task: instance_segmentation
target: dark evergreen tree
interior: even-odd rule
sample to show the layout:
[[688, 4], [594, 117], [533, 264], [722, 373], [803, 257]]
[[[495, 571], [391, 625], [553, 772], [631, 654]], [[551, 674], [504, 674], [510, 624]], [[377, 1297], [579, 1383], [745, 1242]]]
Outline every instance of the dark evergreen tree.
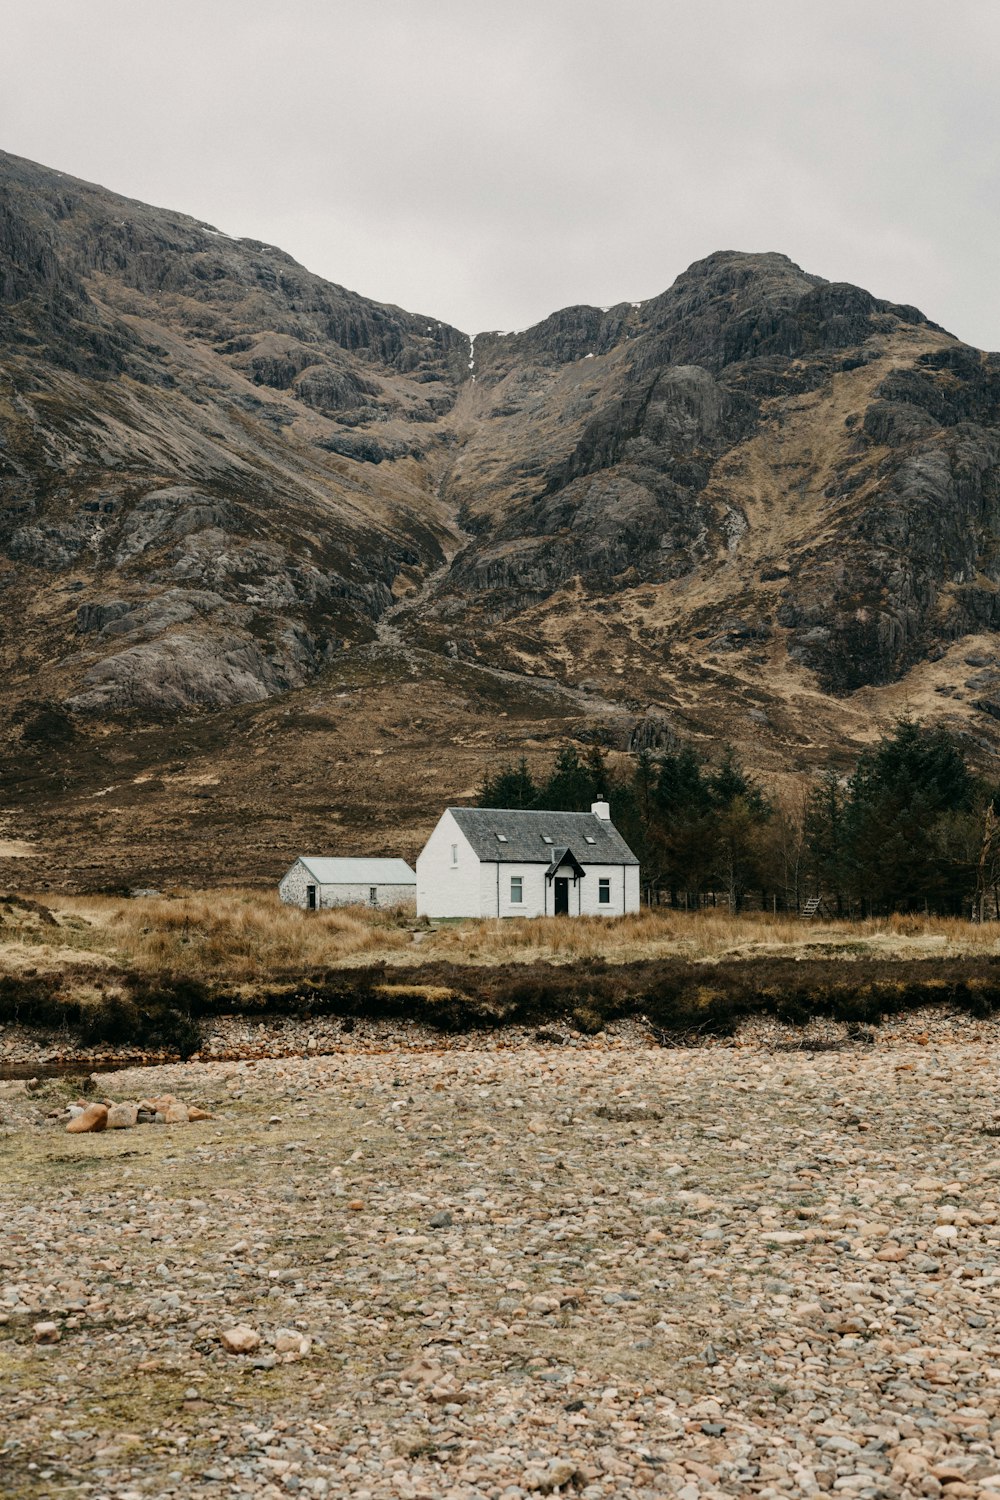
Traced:
[[569, 745], [559, 751], [552, 774], [539, 790], [539, 805], [548, 809], [566, 811], [588, 811], [595, 798], [593, 774], [589, 766], [582, 763], [575, 746]]
[[744, 770], [731, 746], [727, 745], [724, 749], [722, 760], [718, 768], [708, 777], [707, 788], [713, 805], [721, 810], [729, 809], [735, 802], [742, 801], [751, 819], [764, 821], [770, 815], [770, 804], [757, 784]]
[[[841, 878], [857, 910], [873, 912], [926, 909], [942, 912], [959, 912], [975, 887], [978, 855], [978, 814], [984, 796], [951, 735], [943, 727], [927, 728], [904, 718], [873, 747], [862, 754], [847, 787], [839, 827], [839, 859], [829, 847], [825, 852], [827, 880]], [[821, 838], [817, 854], [825, 857]]]
[[516, 765], [506, 764], [492, 777], [486, 773], [477, 795], [477, 804], [481, 807], [529, 809], [539, 805], [539, 790], [528, 769], [526, 761], [523, 756]]
[[839, 916], [845, 908], [845, 892], [849, 884], [846, 857], [845, 805], [847, 793], [838, 774], [829, 769], [811, 792], [806, 807], [804, 832], [806, 844], [810, 885], [814, 895], [831, 894]]
[[814, 787], [803, 814], [773, 805], [728, 746], [714, 769], [693, 745], [683, 743], [658, 758], [641, 751], [627, 771], [612, 766], [596, 744], [583, 757], [573, 744], [559, 751], [549, 778], [537, 784], [523, 759], [485, 777], [477, 799], [480, 806], [585, 811], [597, 800], [609, 800], [613, 821], [641, 861], [644, 885], [697, 904], [706, 892], [725, 890], [732, 909], [739, 909], [748, 891], [759, 890], [762, 902], [798, 899], [803, 865], [809, 868], [807, 888], [837, 899], [838, 909], [855, 912], [926, 909], [944, 912], [963, 910], [973, 899], [982, 911], [992, 899], [1000, 916], [1000, 832], [986, 814], [992, 795], [973, 777], [955, 741], [943, 728], [927, 729], [905, 718], [860, 758], [847, 784], [832, 770]]
[[709, 811], [711, 804], [711, 793], [703, 773], [703, 763], [691, 745], [685, 744], [680, 749], [661, 757], [652, 800], [660, 818], [701, 815]]
[[677, 905], [683, 895], [686, 904], [692, 899], [697, 904], [709, 881], [715, 852], [715, 830], [712, 818], [711, 794], [704, 773], [702, 760], [692, 745], [685, 744], [661, 757], [651, 795], [651, 825], [648, 843], [652, 883], [669, 891], [671, 903]]

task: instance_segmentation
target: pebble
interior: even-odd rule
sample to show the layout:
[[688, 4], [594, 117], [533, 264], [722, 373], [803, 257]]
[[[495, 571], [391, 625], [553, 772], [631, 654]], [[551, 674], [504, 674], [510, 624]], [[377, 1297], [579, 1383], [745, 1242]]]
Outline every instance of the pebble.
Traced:
[[[128, 1100], [149, 1089], [160, 1114], [194, 1096], [217, 1118], [198, 1129], [107, 1136], [96, 1153], [57, 1147], [42, 1091], [0, 1083], [6, 1165], [0, 1184], [0, 1354], [7, 1372], [2, 1450], [12, 1489], [91, 1490], [110, 1499], [302, 1495], [327, 1500], [509, 1500], [551, 1494], [590, 1500], [718, 1500], [718, 1496], [1000, 1499], [1000, 1360], [993, 1336], [1000, 1275], [1000, 1143], [982, 1130], [995, 1117], [994, 1037], [986, 1026], [940, 1028], [922, 1017], [926, 1046], [901, 1025], [861, 1051], [780, 1051], [749, 1034], [742, 1045], [670, 1051], [610, 1025], [604, 1039], [518, 1040], [508, 1036], [377, 1050], [361, 1025], [357, 1051], [252, 1062], [208, 1061], [102, 1077], [100, 1088]], [[51, 1324], [59, 1338], [51, 1348], [37, 1331]]]
[[219, 1337], [222, 1345], [228, 1352], [242, 1354], [254, 1352], [259, 1346], [261, 1342], [260, 1334], [253, 1329], [245, 1325], [236, 1325], [222, 1331]]
[[310, 1352], [312, 1340], [309, 1336], [294, 1329], [279, 1329], [275, 1335], [274, 1342], [275, 1351], [279, 1354], [303, 1357]]

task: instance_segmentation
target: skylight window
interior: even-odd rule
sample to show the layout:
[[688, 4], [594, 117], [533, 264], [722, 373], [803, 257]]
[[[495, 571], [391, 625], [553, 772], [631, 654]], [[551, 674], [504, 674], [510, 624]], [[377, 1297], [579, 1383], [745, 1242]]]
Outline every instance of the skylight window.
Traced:
[[597, 844], [595, 838], [591, 836], [585, 835], [585, 840], [588, 845], [593, 845]]
[[506, 843], [509, 841], [507, 836], [501, 833], [496, 833], [496, 837], [499, 843]]
[[542, 835], [543, 841], [547, 844], [551, 845], [553, 843], [553, 839], [547, 835]]

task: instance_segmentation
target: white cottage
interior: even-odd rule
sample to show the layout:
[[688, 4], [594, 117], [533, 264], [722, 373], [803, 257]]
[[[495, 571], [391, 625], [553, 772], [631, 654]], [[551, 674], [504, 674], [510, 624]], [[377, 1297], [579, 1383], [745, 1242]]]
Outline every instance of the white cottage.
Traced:
[[596, 802], [589, 813], [580, 813], [452, 807], [445, 810], [417, 860], [417, 912], [432, 918], [570, 915], [610, 916], [638, 911], [640, 903], [640, 863], [611, 822], [608, 803]]
[[335, 858], [299, 857], [279, 883], [279, 895], [283, 902], [311, 910], [358, 904], [382, 908], [415, 907], [416, 874], [404, 860], [392, 858]]

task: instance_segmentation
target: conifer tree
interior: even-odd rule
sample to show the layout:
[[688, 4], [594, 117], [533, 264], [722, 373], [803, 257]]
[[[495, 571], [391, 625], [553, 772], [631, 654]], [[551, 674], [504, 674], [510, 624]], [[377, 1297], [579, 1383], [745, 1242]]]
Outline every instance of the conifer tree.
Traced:
[[953, 854], [943, 859], [940, 845], [943, 823], [951, 815], [972, 812], [976, 801], [977, 785], [952, 737], [943, 727], [925, 728], [905, 717], [861, 758], [849, 782], [845, 811], [845, 861], [854, 899], [864, 908], [875, 911], [929, 909], [940, 911], [959, 910], [973, 880], [971, 867], [979, 850], [969, 852], [969, 868], [963, 869]]
[[477, 794], [477, 805], [481, 807], [529, 809], [538, 805], [539, 789], [534, 782], [527, 765], [526, 759], [522, 756], [516, 765], [506, 764], [492, 778], [486, 773]]

